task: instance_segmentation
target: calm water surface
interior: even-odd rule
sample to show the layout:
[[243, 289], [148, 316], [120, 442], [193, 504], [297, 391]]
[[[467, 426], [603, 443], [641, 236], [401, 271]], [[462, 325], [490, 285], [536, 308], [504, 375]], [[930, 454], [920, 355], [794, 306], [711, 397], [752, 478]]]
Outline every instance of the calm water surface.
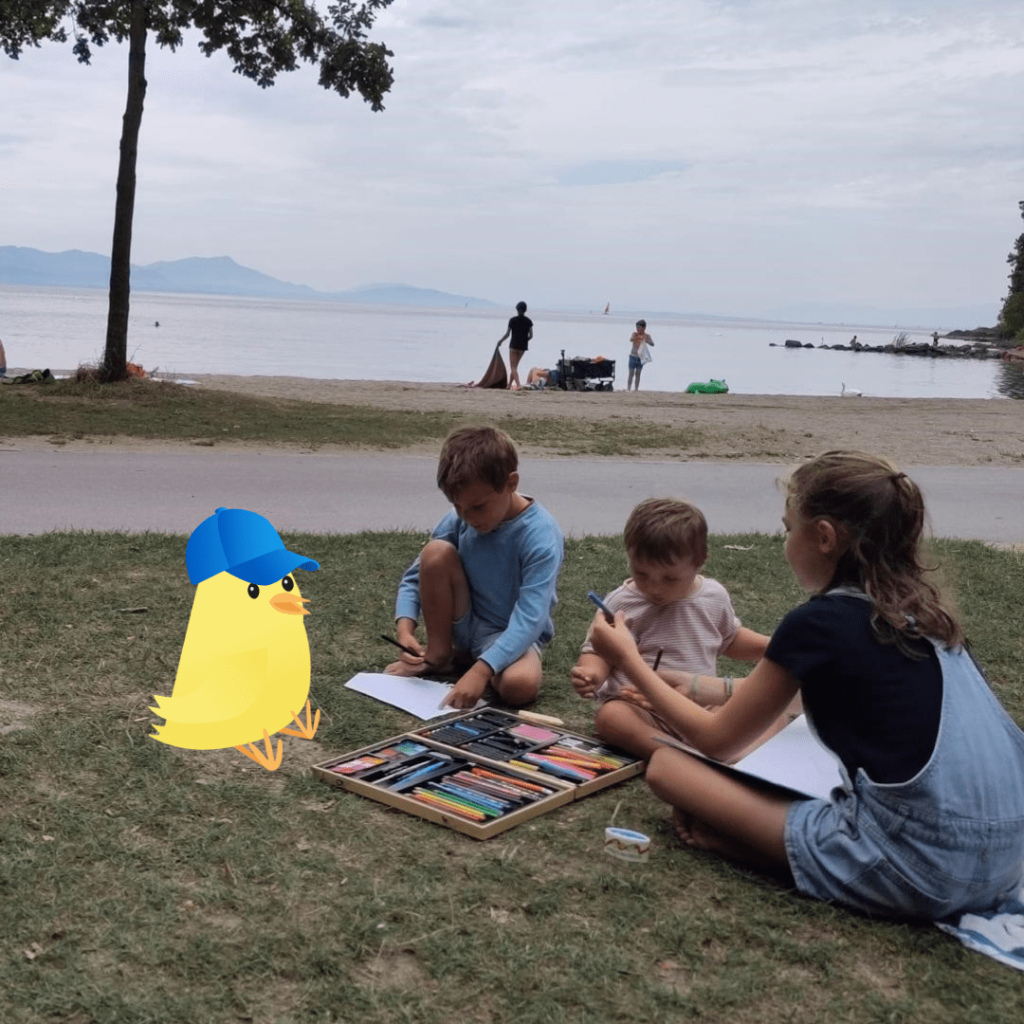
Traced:
[[[463, 383], [481, 376], [513, 310], [443, 309], [355, 306], [324, 302], [144, 293], [132, 295], [128, 353], [133, 362], [182, 376], [204, 373]], [[915, 341], [930, 341], [932, 327], [896, 328], [744, 321], [712, 321], [646, 314], [655, 360], [644, 369], [644, 389], [681, 392], [691, 383], [723, 378], [735, 394], [838, 395], [843, 385], [879, 397], [1024, 398], [1024, 372], [1003, 361], [939, 359], [781, 347], [790, 338], [817, 345], [847, 343], [854, 333], [865, 344], [887, 344], [901, 328]], [[101, 358], [105, 333], [107, 295], [103, 290], [0, 287], [0, 329], [10, 368], [70, 369]], [[624, 388], [633, 316], [530, 310], [535, 335], [520, 367], [553, 366], [561, 355], [588, 357], [601, 355], [616, 361], [616, 385]]]

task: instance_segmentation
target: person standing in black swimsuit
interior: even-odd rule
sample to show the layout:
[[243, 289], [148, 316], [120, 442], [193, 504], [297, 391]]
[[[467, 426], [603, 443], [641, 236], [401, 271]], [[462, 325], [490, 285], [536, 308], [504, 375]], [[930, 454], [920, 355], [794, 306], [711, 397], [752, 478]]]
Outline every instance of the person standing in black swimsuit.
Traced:
[[528, 344], [533, 335], [533, 322], [526, 316], [527, 304], [521, 300], [516, 306], [517, 315], [509, 319], [507, 331], [498, 341], [498, 347], [508, 338], [510, 338], [509, 346], [510, 358], [510, 370], [509, 389], [519, 389], [521, 384], [517, 368], [523, 354], [528, 348]]

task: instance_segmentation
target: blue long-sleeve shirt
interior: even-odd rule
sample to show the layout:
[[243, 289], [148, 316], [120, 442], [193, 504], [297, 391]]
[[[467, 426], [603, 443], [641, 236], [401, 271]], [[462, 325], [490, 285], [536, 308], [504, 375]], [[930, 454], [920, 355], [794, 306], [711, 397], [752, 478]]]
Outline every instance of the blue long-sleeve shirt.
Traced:
[[[444, 540], [456, 547], [469, 585], [473, 614], [501, 635], [480, 657], [498, 674], [519, 659], [534, 643], [547, 644], [554, 635], [552, 613], [557, 602], [556, 585], [564, 555], [564, 537], [554, 517], [533, 499], [530, 505], [516, 517], [501, 523], [492, 532], [481, 534], [460, 519], [454, 511], [449, 512], [432, 531], [431, 538]], [[402, 576], [396, 602], [396, 617], [418, 621], [420, 613], [419, 574], [420, 561], [418, 557]]]

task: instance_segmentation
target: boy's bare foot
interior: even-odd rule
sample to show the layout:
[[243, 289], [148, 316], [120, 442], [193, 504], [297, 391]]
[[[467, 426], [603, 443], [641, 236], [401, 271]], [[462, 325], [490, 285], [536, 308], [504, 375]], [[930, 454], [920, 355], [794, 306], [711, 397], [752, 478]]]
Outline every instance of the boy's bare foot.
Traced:
[[453, 661], [448, 661], [447, 664], [439, 667], [430, 662], [424, 661], [419, 664], [412, 664], [400, 659], [386, 666], [384, 670], [384, 674], [413, 678], [428, 676], [445, 676], [453, 674], [455, 668]]

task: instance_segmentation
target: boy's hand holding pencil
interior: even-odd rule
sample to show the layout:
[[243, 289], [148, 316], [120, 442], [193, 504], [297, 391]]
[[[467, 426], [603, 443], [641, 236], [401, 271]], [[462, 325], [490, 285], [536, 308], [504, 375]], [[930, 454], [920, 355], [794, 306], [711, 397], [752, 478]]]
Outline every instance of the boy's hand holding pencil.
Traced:
[[401, 660], [387, 670], [392, 674], [410, 674], [407, 670], [398, 666], [408, 666], [418, 669], [436, 670], [437, 666], [426, 660], [422, 646], [413, 634], [404, 635], [401, 641], [395, 639], [385, 634], [380, 634], [381, 639], [400, 649], [402, 653]]

